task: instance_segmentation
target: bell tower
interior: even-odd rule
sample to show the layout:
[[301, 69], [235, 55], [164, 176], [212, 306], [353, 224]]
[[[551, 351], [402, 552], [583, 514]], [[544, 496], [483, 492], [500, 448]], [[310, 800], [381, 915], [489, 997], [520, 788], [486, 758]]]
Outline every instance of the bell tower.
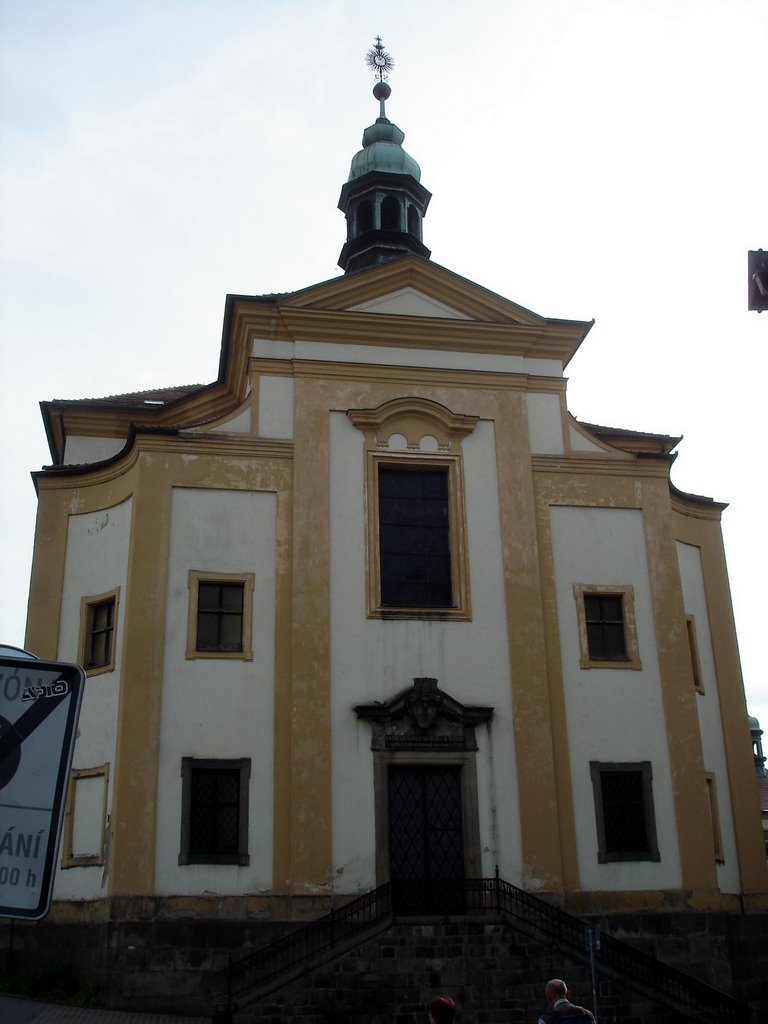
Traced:
[[394, 63], [378, 35], [375, 44], [366, 55], [366, 63], [374, 70], [376, 77], [373, 94], [380, 104], [380, 116], [363, 133], [363, 148], [353, 157], [348, 180], [342, 188], [338, 205], [347, 220], [347, 238], [337, 262], [347, 274], [409, 253], [428, 259], [431, 254], [422, 241], [422, 224], [431, 195], [420, 183], [421, 172], [418, 164], [402, 147], [404, 133], [386, 117], [385, 103], [392, 93], [386, 78]]

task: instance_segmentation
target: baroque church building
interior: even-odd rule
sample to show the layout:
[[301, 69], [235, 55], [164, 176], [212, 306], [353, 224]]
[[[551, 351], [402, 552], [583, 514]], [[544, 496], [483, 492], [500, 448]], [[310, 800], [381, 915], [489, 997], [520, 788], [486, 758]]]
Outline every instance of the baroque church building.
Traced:
[[414, 915], [452, 907], [456, 880], [496, 876], [578, 915], [764, 914], [768, 885], [746, 711], [720, 524], [723, 503], [677, 490], [669, 478], [678, 437], [577, 422], [567, 409], [565, 371], [592, 323], [547, 318], [433, 263], [421, 235], [430, 195], [385, 108], [389, 87], [381, 74], [374, 90], [381, 114], [365, 133], [339, 200], [348, 227], [337, 278], [290, 293], [227, 296], [218, 379], [211, 384], [41, 404], [53, 464], [33, 474], [39, 501], [26, 647], [40, 657], [81, 663], [87, 674], [49, 928], [80, 930], [110, 922], [292, 922], [308, 920], [390, 881], [398, 907]]

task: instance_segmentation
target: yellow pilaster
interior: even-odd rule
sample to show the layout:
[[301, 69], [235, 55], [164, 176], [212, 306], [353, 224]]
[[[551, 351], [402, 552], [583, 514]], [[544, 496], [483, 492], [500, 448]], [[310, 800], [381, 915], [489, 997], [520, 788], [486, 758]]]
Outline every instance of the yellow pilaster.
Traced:
[[500, 518], [511, 679], [523, 867], [525, 878], [548, 889], [563, 889], [566, 877], [576, 877], [570, 773], [568, 769], [566, 725], [559, 666], [551, 680], [542, 592], [542, 576], [532, 466], [529, 445], [525, 391], [521, 391], [506, 395], [494, 413], [500, 502]]
[[69, 519], [66, 511], [71, 490], [50, 489], [41, 486], [39, 491], [36, 527], [28, 606], [30, 612], [27, 623], [25, 642], [25, 648], [38, 657], [50, 660], [58, 659], [58, 644]]
[[700, 548], [702, 569], [717, 682], [719, 706], [728, 777], [728, 791], [731, 805], [742, 892], [746, 896], [762, 893], [764, 909], [768, 885], [768, 873], [760, 823], [759, 806], [741, 670], [720, 521], [719, 509], [710, 513], [697, 513], [697, 509], [685, 509], [680, 503], [674, 514], [674, 527], [677, 539]]
[[154, 891], [156, 808], [168, 561], [172, 488], [167, 455], [151, 451], [140, 456], [134, 494], [127, 584], [126, 589], [112, 812], [112, 836], [110, 852], [110, 895], [151, 895]]
[[683, 598], [667, 481], [661, 479], [642, 481], [643, 517], [659, 671], [676, 821], [682, 884], [682, 889], [690, 893], [693, 905], [711, 906], [717, 890], [716, 864], [707, 794], [700, 728], [695, 702], [696, 696], [692, 678]]
[[295, 384], [292, 653], [290, 756], [290, 877], [292, 892], [314, 892], [330, 883], [331, 854], [330, 643], [330, 546], [328, 466], [329, 448], [329, 403], [324, 385], [312, 379], [298, 378]]

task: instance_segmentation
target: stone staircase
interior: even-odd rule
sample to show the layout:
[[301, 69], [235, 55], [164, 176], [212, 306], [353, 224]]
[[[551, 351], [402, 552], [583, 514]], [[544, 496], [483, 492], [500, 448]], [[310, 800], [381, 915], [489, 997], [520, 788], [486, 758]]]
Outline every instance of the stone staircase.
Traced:
[[424, 1019], [426, 1003], [439, 991], [453, 996], [462, 1008], [462, 1020], [470, 1024], [536, 1020], [542, 1009], [543, 984], [549, 977], [564, 977], [576, 999], [594, 1007], [599, 1024], [630, 1020], [642, 1024], [750, 1024], [753, 1014], [748, 1005], [686, 973], [499, 878], [455, 880], [449, 893], [441, 881], [442, 906], [452, 906], [451, 916], [434, 914], [436, 893], [423, 892], [424, 887], [383, 885], [268, 945], [231, 959], [229, 969], [214, 977], [211, 994], [217, 1005], [216, 1024], [265, 1021], [358, 1022], [377, 1020], [407, 1024]]
[[[551, 977], [564, 977], [575, 1001], [593, 1007], [590, 966], [563, 952], [556, 944], [523, 933], [506, 922], [479, 917], [434, 920], [400, 921], [329, 961], [305, 963], [302, 976], [259, 996], [258, 1000], [234, 1012], [234, 1024], [415, 1024], [426, 1024], [426, 1005], [434, 994], [444, 993], [454, 997], [460, 1008], [460, 1024], [535, 1024], [543, 1005], [543, 984]], [[681, 1024], [699, 1019], [654, 1002], [651, 998], [627, 990], [618, 980], [601, 976], [597, 988], [597, 1024]]]

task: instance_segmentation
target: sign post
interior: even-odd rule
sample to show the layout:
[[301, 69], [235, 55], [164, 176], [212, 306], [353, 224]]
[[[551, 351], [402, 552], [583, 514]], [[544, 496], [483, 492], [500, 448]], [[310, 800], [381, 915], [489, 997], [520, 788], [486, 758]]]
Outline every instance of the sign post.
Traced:
[[85, 679], [83, 669], [76, 665], [38, 660], [22, 652], [10, 653], [6, 647], [0, 653], [0, 916], [36, 920], [45, 916], [50, 907], [63, 815]]

